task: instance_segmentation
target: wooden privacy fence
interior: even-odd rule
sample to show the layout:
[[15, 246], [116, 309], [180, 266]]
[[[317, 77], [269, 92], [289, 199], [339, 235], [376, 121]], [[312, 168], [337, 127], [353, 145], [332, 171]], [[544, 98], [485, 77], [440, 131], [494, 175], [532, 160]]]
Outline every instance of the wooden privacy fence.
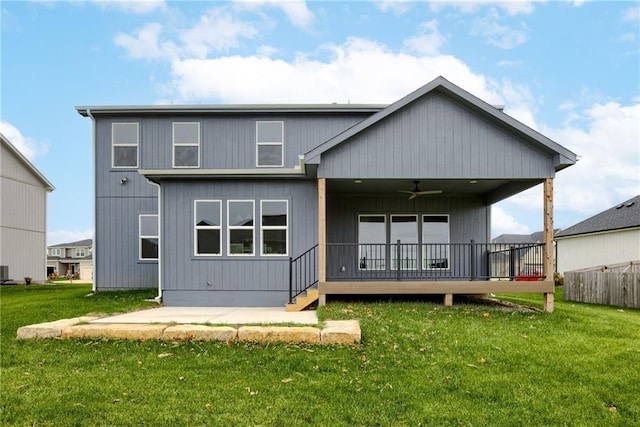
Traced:
[[577, 271], [575, 272], [566, 272], [564, 276], [564, 300], [600, 304], [640, 309], [640, 273], [634, 272], [599, 271]]

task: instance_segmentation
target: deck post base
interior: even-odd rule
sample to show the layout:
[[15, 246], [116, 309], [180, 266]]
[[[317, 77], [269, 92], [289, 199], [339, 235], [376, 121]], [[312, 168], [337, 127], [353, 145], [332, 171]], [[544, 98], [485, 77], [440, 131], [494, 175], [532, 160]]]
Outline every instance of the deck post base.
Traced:
[[325, 306], [326, 304], [326, 294], [319, 294], [318, 299], [318, 306]]
[[453, 306], [453, 294], [445, 294], [444, 299], [444, 305], [448, 307]]
[[554, 309], [554, 293], [544, 293], [543, 296], [543, 309], [544, 311], [549, 313], [553, 313]]

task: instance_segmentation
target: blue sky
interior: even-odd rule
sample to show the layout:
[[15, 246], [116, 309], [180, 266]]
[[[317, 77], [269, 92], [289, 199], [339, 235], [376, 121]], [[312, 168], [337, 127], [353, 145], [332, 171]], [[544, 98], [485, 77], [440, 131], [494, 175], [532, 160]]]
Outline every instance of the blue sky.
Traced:
[[[433, 2], [369, 1], [234, 1], [230, 2], [110, 1], [5, 1], [1, 2], [1, 130], [57, 188], [48, 198], [48, 245], [93, 237], [93, 195], [91, 121], [76, 114], [75, 105], [196, 104], [310, 102], [391, 103], [440, 75], [488, 102], [507, 106], [504, 111], [580, 155], [578, 164], [558, 174], [555, 181], [555, 227], [564, 228], [640, 193], [640, 2], [553, 1], [437, 1]], [[495, 205], [493, 211], [493, 234], [533, 232], [542, 228], [542, 190], [538, 187]]]

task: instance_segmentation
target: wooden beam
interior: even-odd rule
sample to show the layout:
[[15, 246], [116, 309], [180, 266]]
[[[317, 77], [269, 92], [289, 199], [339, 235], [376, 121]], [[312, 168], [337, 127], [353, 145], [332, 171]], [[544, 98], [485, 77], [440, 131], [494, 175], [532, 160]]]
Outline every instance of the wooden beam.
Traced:
[[[553, 223], [553, 209], [554, 205], [553, 196], [553, 178], [546, 178], [543, 185], [544, 199], [543, 211], [544, 219], [543, 237], [545, 246], [544, 255], [544, 264], [543, 269], [546, 281], [554, 282], [555, 264], [554, 260], [555, 254], [554, 246]], [[544, 310], [548, 312], [553, 312], [554, 299], [553, 294], [545, 293], [543, 299]]]
[[321, 283], [326, 281], [326, 178], [318, 178], [318, 278], [320, 283]]
[[449, 293], [444, 295], [444, 305], [447, 306], [453, 306], [453, 294]]
[[337, 281], [333, 282], [319, 282], [319, 295], [344, 294], [358, 295], [363, 294], [475, 294], [502, 293], [553, 293], [554, 283], [550, 281], [399, 281]]

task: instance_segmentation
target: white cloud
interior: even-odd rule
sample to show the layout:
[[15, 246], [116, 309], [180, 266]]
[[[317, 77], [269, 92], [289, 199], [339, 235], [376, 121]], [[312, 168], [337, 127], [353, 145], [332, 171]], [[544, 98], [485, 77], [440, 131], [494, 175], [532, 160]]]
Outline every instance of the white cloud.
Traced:
[[164, 0], [89, 0], [104, 9], [116, 9], [127, 13], [142, 14], [146, 14], [154, 12], [157, 10], [166, 10], [166, 4]]
[[503, 210], [503, 208], [499, 206], [492, 206], [491, 213], [491, 224], [492, 238], [504, 234], [531, 234], [532, 232], [528, 226], [520, 223], [513, 217]]
[[305, 0], [235, 0], [236, 6], [238, 9], [245, 10], [256, 10], [265, 6], [278, 8], [282, 10], [293, 25], [299, 28], [307, 29], [312, 25], [314, 17], [312, 13], [307, 6]]
[[88, 230], [63, 230], [49, 231], [47, 234], [47, 246], [65, 243], [69, 243], [89, 239], [93, 239], [94, 233], [93, 228]]
[[402, 15], [406, 13], [410, 10], [413, 1], [409, 0], [379, 0], [375, 2], [375, 3], [379, 10], [386, 12], [390, 12], [396, 15]]
[[[583, 219], [609, 208], [619, 202], [640, 194], [640, 104], [625, 106], [612, 102], [594, 104], [580, 114], [580, 120], [573, 121], [561, 129], [546, 128], [542, 130], [544, 134], [578, 154], [580, 158], [577, 164], [558, 173], [555, 180], [555, 197], [554, 204], [557, 211], [571, 212]], [[541, 190], [537, 187], [512, 198], [512, 202], [523, 209], [539, 207]], [[567, 113], [575, 117], [574, 110]], [[572, 106], [568, 103], [564, 106]]]
[[[329, 53], [327, 60], [312, 59], [302, 54], [290, 61], [259, 56], [230, 56], [211, 59], [197, 59], [177, 60], [172, 62], [173, 80], [167, 85], [174, 93], [175, 102], [209, 101], [234, 103], [283, 102], [311, 103], [315, 102], [390, 103], [407, 94], [440, 75], [485, 100], [492, 103], [503, 103], [500, 94], [484, 76], [475, 74], [460, 60], [447, 55], [429, 56], [418, 56], [400, 52], [393, 52], [381, 43], [359, 38], [351, 38], [341, 45], [325, 45], [320, 49]], [[231, 80], [243, 84], [228, 84]]]
[[482, 7], [491, 7], [500, 9], [512, 16], [524, 14], [530, 14], [534, 11], [535, 7], [534, 5], [535, 1], [525, 0], [434, 0], [429, 3], [432, 10], [437, 12], [444, 8], [449, 7], [454, 8], [464, 13], [477, 13]]
[[490, 45], [505, 49], [511, 49], [524, 43], [529, 39], [528, 35], [529, 31], [525, 24], [521, 23], [517, 26], [511, 26], [500, 23], [501, 18], [494, 8], [487, 16], [475, 18], [472, 23], [470, 33], [476, 36], [480, 36], [484, 38], [486, 43]]
[[623, 21], [638, 23], [640, 22], [640, 6], [635, 6], [629, 8], [624, 11], [623, 17]]
[[0, 131], [11, 143], [15, 147], [29, 160], [32, 161], [38, 156], [42, 156], [47, 154], [49, 148], [48, 144], [42, 142], [38, 142], [22, 134], [21, 131], [11, 124], [4, 121], [0, 121]]
[[[259, 32], [257, 26], [251, 22], [238, 20], [229, 10], [223, 8], [214, 8], [208, 10], [199, 20], [197, 24], [189, 28], [174, 31], [168, 30], [159, 23], [148, 23], [139, 28], [134, 35], [122, 33], [117, 34], [114, 39], [115, 44], [125, 49], [130, 57], [140, 59], [171, 59], [188, 57], [205, 58], [212, 52], [225, 52], [240, 45], [241, 39], [250, 39], [256, 37]], [[179, 42], [172, 41], [171, 37], [178, 38]]]
[[438, 31], [438, 23], [435, 19], [421, 24], [419, 34], [404, 41], [404, 47], [421, 55], [435, 55], [440, 53], [440, 49], [446, 40], [444, 36]]

